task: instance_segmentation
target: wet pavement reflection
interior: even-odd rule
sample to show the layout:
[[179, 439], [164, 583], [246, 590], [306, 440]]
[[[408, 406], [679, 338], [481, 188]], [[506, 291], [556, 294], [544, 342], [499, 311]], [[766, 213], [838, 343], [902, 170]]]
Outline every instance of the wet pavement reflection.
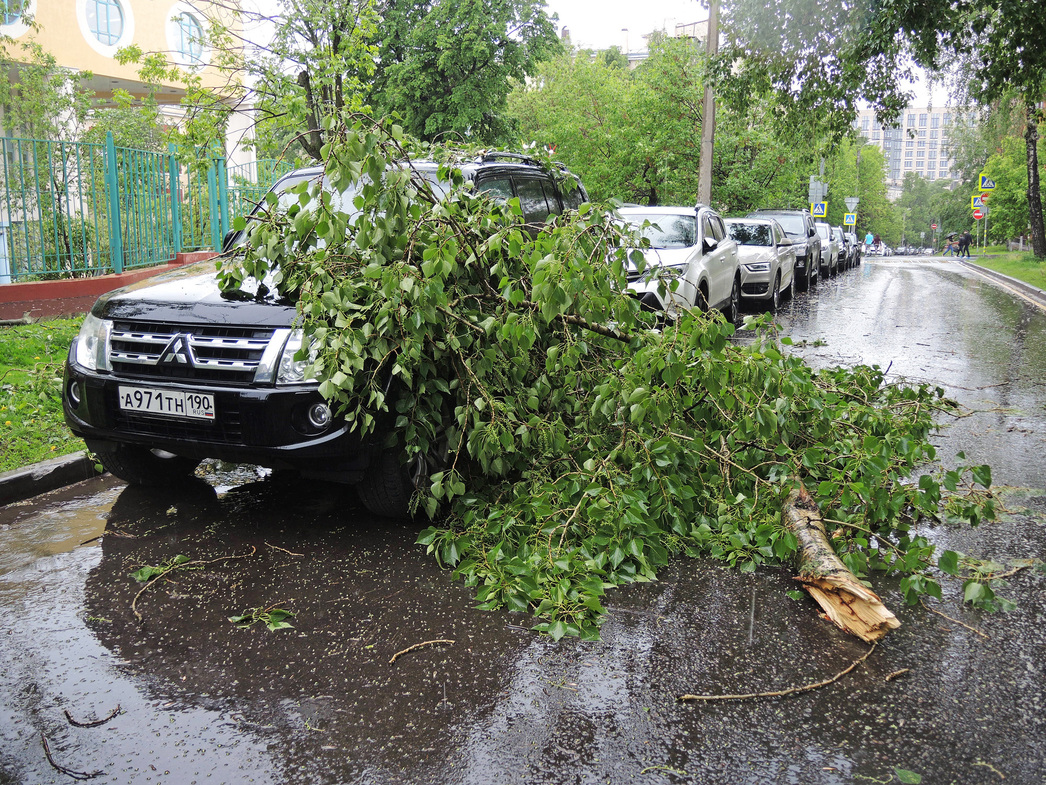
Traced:
[[[530, 616], [476, 611], [472, 593], [415, 546], [418, 526], [371, 518], [346, 489], [220, 466], [190, 488], [151, 493], [102, 478], [0, 511], [0, 663], [0, 783], [67, 782], [46, 759], [41, 738], [47, 739], [54, 762], [112, 783], [268, 782], [281, 783], [851, 783], [867, 777], [886, 782], [896, 768], [919, 772], [925, 783], [1041, 782], [1046, 767], [1045, 574], [1029, 568], [1014, 576], [1004, 594], [1019, 602], [1013, 613], [988, 615], [962, 608], [952, 587], [939, 609], [988, 637], [918, 606], [905, 607], [895, 580], [873, 580], [902, 623], [857, 670], [829, 687], [800, 695], [755, 701], [679, 704], [679, 694], [774, 691], [826, 679], [864, 653], [867, 647], [818, 619], [811, 602], [788, 599], [792, 574], [782, 569], [741, 575], [710, 561], [678, 560], [655, 582], [613, 591], [601, 642], [552, 641], [529, 632]], [[936, 382], [976, 412], [939, 436], [943, 460], [960, 450], [994, 465], [997, 480], [1013, 486], [1006, 519], [971, 532], [935, 526], [932, 537], [973, 555], [1012, 559], [1046, 556], [1046, 493], [1042, 489], [1046, 317], [1036, 309], [947, 262], [869, 262], [787, 303], [778, 319], [813, 364], [876, 363], [906, 377]], [[276, 606], [295, 612], [292, 630], [238, 629], [227, 617]], [[178, 557], [190, 560], [143, 591], [130, 572]], [[99, 727], [80, 728], [69, 722], [104, 718], [118, 706], [120, 714]]]

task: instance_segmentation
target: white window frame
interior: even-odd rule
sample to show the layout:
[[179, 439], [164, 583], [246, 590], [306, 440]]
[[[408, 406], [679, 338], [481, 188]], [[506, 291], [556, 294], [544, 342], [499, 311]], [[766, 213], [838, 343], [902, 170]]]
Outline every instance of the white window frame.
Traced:
[[[206, 44], [207, 34], [207, 20], [205, 15], [189, 2], [177, 2], [172, 5], [167, 13], [165, 26], [168, 49], [174, 62], [181, 66], [189, 68], [198, 68], [206, 66], [209, 62], [210, 54], [210, 47]], [[200, 26], [203, 37], [201, 44], [201, 53], [199, 59], [194, 59], [179, 50], [181, 38], [178, 19], [183, 15], [187, 15], [193, 18]]]
[[135, 25], [133, 11], [130, 3], [125, 0], [113, 0], [120, 8], [123, 18], [123, 28], [119, 39], [113, 45], [105, 44], [99, 41], [89, 26], [87, 13], [88, 3], [95, 0], [76, 0], [76, 15], [83, 37], [95, 52], [105, 57], [113, 58], [119, 48], [129, 45], [134, 37]]

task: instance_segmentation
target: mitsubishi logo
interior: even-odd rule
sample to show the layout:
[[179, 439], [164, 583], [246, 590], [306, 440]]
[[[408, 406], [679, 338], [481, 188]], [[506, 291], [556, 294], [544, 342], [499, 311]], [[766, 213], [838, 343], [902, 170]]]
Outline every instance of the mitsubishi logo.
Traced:
[[186, 336], [178, 333], [165, 348], [161, 354], [158, 364], [170, 364], [172, 363], [192, 365], [192, 357], [189, 348]]

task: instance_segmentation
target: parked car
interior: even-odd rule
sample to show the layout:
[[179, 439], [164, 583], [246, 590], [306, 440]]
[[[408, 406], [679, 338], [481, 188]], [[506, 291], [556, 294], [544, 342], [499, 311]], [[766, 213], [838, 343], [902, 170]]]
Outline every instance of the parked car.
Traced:
[[784, 229], [796, 252], [795, 273], [796, 284], [800, 291], [806, 291], [819, 276], [821, 264], [822, 244], [809, 210], [775, 209], [760, 209], [750, 213], [745, 217], [777, 220]]
[[832, 227], [831, 230], [833, 239], [839, 247], [838, 270], [841, 271], [849, 269], [849, 249], [846, 242], [845, 235], [841, 227]]
[[[167, 485], [189, 476], [204, 457], [298, 470], [303, 476], [356, 484], [362, 501], [374, 513], [393, 516], [407, 515], [414, 490], [437, 465], [441, 455], [416, 456], [408, 466], [403, 450], [385, 446], [396, 419], [395, 408], [367, 439], [333, 412], [319, 392], [317, 382], [304, 376], [308, 361], [295, 358], [303, 341], [295, 304], [262, 287], [255, 296], [228, 297], [219, 289], [214, 261], [196, 264], [101, 296], [87, 316], [68, 354], [63, 391], [65, 421], [112, 474], [137, 485]], [[583, 187], [567, 171], [551, 172], [525, 157], [490, 154], [460, 168], [476, 189], [520, 200], [527, 223], [537, 223], [587, 199]], [[305, 180], [324, 180], [322, 167], [293, 171], [271, 189], [283, 200], [292, 200], [286, 189]], [[437, 163], [414, 162], [415, 172], [439, 186]], [[578, 187], [561, 187], [569, 179]], [[236, 244], [232, 232], [226, 244]]]
[[[649, 243], [649, 247], [642, 248], [646, 266], [641, 272], [632, 264], [629, 276], [629, 288], [646, 307], [674, 315], [681, 308], [718, 309], [735, 322], [739, 318], [741, 282], [737, 245], [728, 235], [722, 219], [714, 209], [698, 203], [695, 207], [622, 207], [617, 211], [628, 226]], [[678, 276], [678, 287], [672, 292], [667, 287], [666, 276]]]
[[864, 243], [860, 241], [856, 233], [850, 231], [846, 236], [850, 245], [851, 251], [851, 267], [856, 266], [860, 264], [863, 250], [864, 248]]
[[831, 226], [825, 222], [815, 222], [815, 227], [821, 239], [822, 255], [820, 272], [822, 276], [833, 276], [838, 273], [840, 265], [841, 248], [838, 241], [833, 235]]
[[729, 218], [724, 221], [731, 237], [737, 244], [741, 268], [741, 299], [760, 302], [773, 311], [777, 310], [783, 296], [790, 296], [794, 288], [795, 248], [778, 221], [773, 219]]

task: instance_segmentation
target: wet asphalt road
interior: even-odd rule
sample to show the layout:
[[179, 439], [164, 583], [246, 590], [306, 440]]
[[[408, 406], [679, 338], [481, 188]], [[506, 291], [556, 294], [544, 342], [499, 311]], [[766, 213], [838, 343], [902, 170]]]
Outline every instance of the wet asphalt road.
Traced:
[[[954, 585], [934, 607], [983, 635], [919, 606], [905, 607], [894, 580], [875, 579], [876, 587], [904, 624], [851, 673], [828, 687], [786, 698], [680, 705], [680, 693], [753, 693], [815, 682], [839, 672], [868, 649], [818, 618], [811, 602], [790, 600], [791, 576], [785, 569], [741, 575], [709, 561], [679, 560], [657, 582], [616, 591], [607, 597], [611, 611], [600, 643], [554, 642], [527, 632], [527, 616], [475, 611], [471, 594], [415, 547], [415, 527], [369, 518], [350, 493], [331, 486], [301, 486], [243, 468], [214, 472], [189, 491], [149, 494], [103, 477], [0, 512], [0, 783], [69, 782], [46, 760], [43, 738], [55, 763], [107, 783], [895, 783], [895, 768], [919, 773], [924, 783], [1046, 783], [1046, 573], [1023, 569], [1000, 593], [1019, 602], [1013, 613], [988, 615], [962, 608]], [[943, 546], [1004, 562], [1046, 555], [1046, 312], [950, 261], [890, 259], [870, 261], [786, 303], [778, 320], [812, 364], [871, 363], [911, 379], [937, 382], [972, 411], [937, 437], [942, 461], [959, 452], [992, 465], [996, 483], [1007, 486], [1005, 519], [972, 531], [939, 526], [927, 531]], [[235, 629], [226, 617], [271, 605], [294, 610], [293, 630]], [[141, 593], [128, 573], [178, 555], [197, 561]], [[97, 728], [70, 725], [107, 716], [119, 706], [120, 714]]]

